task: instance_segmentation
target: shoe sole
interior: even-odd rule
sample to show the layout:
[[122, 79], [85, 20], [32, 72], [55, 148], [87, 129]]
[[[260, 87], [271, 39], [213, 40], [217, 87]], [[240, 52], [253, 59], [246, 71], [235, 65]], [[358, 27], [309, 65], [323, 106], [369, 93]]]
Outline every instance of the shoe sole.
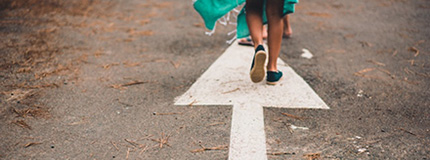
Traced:
[[282, 80], [283, 76], [277, 81], [273, 82], [266, 81], [266, 84], [269, 85], [274, 85], [278, 84], [278, 82]]
[[252, 81], [252, 82], [256, 83], [260, 82], [264, 79], [265, 75], [265, 63], [267, 56], [266, 52], [264, 51], [258, 51], [255, 55], [254, 61], [254, 65], [250, 73], [250, 77]]

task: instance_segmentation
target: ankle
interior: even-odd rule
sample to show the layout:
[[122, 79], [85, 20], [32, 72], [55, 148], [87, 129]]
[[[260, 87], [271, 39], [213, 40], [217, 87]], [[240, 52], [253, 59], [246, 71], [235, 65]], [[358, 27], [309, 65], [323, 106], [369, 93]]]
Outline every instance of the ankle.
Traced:
[[276, 67], [267, 67], [267, 71], [276, 72], [278, 71]]
[[254, 45], [254, 49], [256, 52], [260, 50], [264, 50], [263, 51], [265, 50], [263, 45], [261, 44], [257, 45]]

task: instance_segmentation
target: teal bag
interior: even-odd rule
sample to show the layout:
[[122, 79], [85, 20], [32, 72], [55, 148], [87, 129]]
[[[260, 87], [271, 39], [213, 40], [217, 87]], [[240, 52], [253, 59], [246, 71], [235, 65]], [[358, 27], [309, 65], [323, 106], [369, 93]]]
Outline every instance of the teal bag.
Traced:
[[[216, 22], [222, 17], [235, 8], [239, 6], [245, 2], [245, 0], [196, 0], [193, 5], [195, 9], [200, 15], [204, 19], [205, 27], [210, 30], [214, 30]], [[248, 37], [250, 33], [246, 22], [245, 7], [243, 7], [237, 18], [237, 38], [241, 38]], [[294, 13], [295, 9], [295, 4], [298, 3], [298, 0], [284, 0], [284, 6], [283, 15]], [[265, 10], [263, 13], [263, 23], [266, 24], [267, 20]], [[264, 5], [266, 4], [266, 0], [265, 0]]]

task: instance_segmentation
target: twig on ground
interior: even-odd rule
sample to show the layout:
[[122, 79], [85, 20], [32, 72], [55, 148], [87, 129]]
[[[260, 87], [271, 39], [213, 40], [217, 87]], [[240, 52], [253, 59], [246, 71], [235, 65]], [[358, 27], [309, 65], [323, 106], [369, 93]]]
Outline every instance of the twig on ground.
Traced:
[[406, 74], [410, 74], [412, 71], [407, 68], [406, 66], [404, 69], [404, 71]]
[[117, 151], [119, 151], [119, 149], [115, 143], [111, 141], [111, 144], [114, 146]]
[[33, 85], [28, 85], [24, 82], [25, 83], [10, 85], [12, 87], [16, 87], [24, 89], [35, 89], [50, 88], [57, 88], [61, 85], [54, 83], [45, 83]]
[[192, 106], [193, 104], [197, 102], [197, 100], [193, 100], [189, 105], [188, 103], [188, 106]]
[[153, 112], [153, 115], [173, 115], [184, 114], [181, 112], [173, 112], [165, 113], [161, 113]]
[[121, 89], [128, 86], [137, 85], [146, 83], [148, 82], [142, 81], [133, 81], [123, 84], [114, 84], [109, 87], [111, 87], [117, 89]]
[[235, 89], [221, 93], [224, 94], [231, 93], [237, 91], [241, 89], [239, 88], [237, 88]]
[[321, 153], [309, 153], [302, 155], [308, 160], [312, 160], [321, 158]]
[[130, 151], [130, 148], [127, 148], [126, 159], [128, 160]]
[[148, 82], [140, 81], [134, 81], [124, 84], [120, 85], [124, 87], [126, 86], [129, 86], [141, 84], [147, 83]]
[[138, 139], [138, 141], [143, 140], [150, 140], [150, 137], [154, 136], [152, 135], [146, 135], [148, 136]]
[[136, 142], [126, 139], [123, 139], [130, 144], [135, 147], [139, 147], [140, 144]]
[[124, 66], [129, 67], [133, 67], [138, 66], [142, 63], [138, 62], [133, 62], [125, 61], [123, 62], [122, 62]]
[[161, 137], [157, 139], [151, 139], [152, 141], [157, 142], [159, 143], [159, 147], [160, 149], [163, 148], [163, 145], [166, 145], [170, 147], [170, 144], [169, 146], [168, 141], [171, 135], [165, 135], [165, 134], [163, 131], [161, 134]]
[[376, 69], [380, 71], [385, 73], [393, 79], [396, 77], [387, 70], [379, 68], [367, 68], [362, 70], [361, 70], [353, 74], [356, 76], [364, 77], [366, 78], [370, 78], [384, 80], [385, 78], [379, 76], [369, 75], [364, 74], [364, 73], [372, 71]]
[[392, 73], [387, 70], [381, 68], [377, 68], [378, 70], [383, 72], [390, 76], [393, 80], [395, 77], [393, 74], [390, 74]]
[[119, 65], [119, 63], [110, 63], [112, 64], [108, 64], [101, 66], [105, 69], [109, 69], [110, 67]]
[[421, 40], [417, 41], [414, 45], [415, 46], [417, 46], [425, 42], [425, 40]]
[[417, 57], [419, 55], [420, 51], [416, 48], [414, 47], [410, 47], [408, 50], [412, 52], [415, 52], [414, 57]]
[[423, 73], [416, 72], [411, 70], [408, 68], [404, 68], [405, 73], [410, 74], [410, 73], [414, 73], [415, 74], [426, 78], [430, 78], [430, 75]]
[[198, 23], [194, 23], [193, 26], [196, 27], [201, 27], [202, 28], [206, 25], [202, 22]]
[[23, 120], [18, 120], [14, 122], [12, 122], [12, 123], [17, 125], [23, 128], [25, 128], [31, 130], [33, 129]]
[[171, 62], [169, 60], [161, 58], [156, 58], [158, 59], [146, 60], [148, 61], [143, 61], [143, 63], [152, 63], [150, 62], [159, 63], [164, 63]]
[[279, 156], [280, 155], [295, 155], [295, 152], [268, 152], [267, 155]]
[[[126, 139], [125, 140], [125, 141], [132, 145], [134, 148], [135, 149], [141, 148], [140, 149], [142, 150], [138, 153], [141, 154], [149, 148], [146, 144], [140, 144], [134, 141], [133, 141]], [[128, 149], [130, 149], [129, 147]]]
[[208, 125], [209, 126], [222, 125], [227, 124], [224, 122], [215, 122]]
[[41, 144], [41, 142], [31, 142], [26, 144], [25, 143], [24, 148], [25, 148], [39, 144]]
[[49, 84], [43, 84], [37, 85], [25, 86], [21, 86], [21, 88], [31, 89], [35, 89], [48, 88], [58, 88], [59, 86], [59, 85], [55, 83], [51, 83]]
[[415, 61], [416, 60], [412, 59], [407, 61], [410, 62], [410, 65], [413, 66]]
[[364, 73], [372, 71], [376, 69], [377, 68], [366, 68], [364, 69], [363, 69], [355, 73], [354, 74], [354, 75], [359, 76], [364, 76]]
[[21, 117], [26, 118], [28, 116], [36, 117], [41, 117], [45, 118], [49, 117], [49, 115], [48, 111], [41, 108], [32, 106], [32, 108], [28, 108], [19, 110], [15, 108], [12, 108], [12, 111], [17, 114], [18, 117]]
[[173, 65], [175, 69], [178, 69], [180, 67], [181, 63], [179, 62], [170, 61], [172, 65]]
[[374, 60], [369, 60], [371, 59], [367, 60], [367, 61], [375, 64], [379, 66], [387, 66], [385, 64]]
[[97, 50], [94, 54], [95, 57], [98, 58], [102, 55], [104, 55], [104, 51], [100, 50]]
[[359, 41], [359, 42], [362, 46], [363, 47], [371, 47], [374, 45], [370, 43], [365, 41]]
[[418, 85], [419, 83], [419, 82], [407, 80], [409, 79], [406, 77], [403, 79], [402, 78], [403, 81], [409, 83], [409, 84]]
[[146, 151], [149, 147], [146, 145], [140, 146], [140, 147], [142, 150], [138, 153], [141, 154]]
[[18, 89], [8, 92], [3, 92], [4, 95], [10, 95], [10, 96], [6, 101], [18, 101], [28, 98], [26, 97], [30, 97], [36, 93], [32, 90], [26, 90], [24, 91], [20, 89]]
[[86, 120], [83, 118], [79, 121], [74, 122], [67, 124], [73, 126], [74, 125], [78, 125], [82, 124], [87, 123], [87, 120]]
[[200, 144], [201, 148], [200, 149], [196, 149], [191, 151], [193, 153], [202, 152], [210, 150], [223, 150], [228, 148], [228, 147], [227, 145], [223, 145], [215, 147], [205, 147], [201, 145]]
[[393, 56], [397, 55], [398, 51], [396, 50], [394, 50], [392, 54], [392, 56]]
[[422, 76], [428, 78], [430, 78], [430, 75], [423, 73], [418, 73], [420, 72], [411, 71], [420, 76]]
[[119, 101], [119, 100], [118, 98], [118, 103], [122, 104], [126, 106], [134, 106], [134, 105], [123, 102]]
[[59, 64], [56, 68], [52, 70], [39, 73], [35, 73], [34, 75], [36, 80], [37, 79], [42, 79], [53, 74], [56, 74], [63, 71], [71, 70], [72, 67], [71, 64], [65, 66], [61, 64]]
[[399, 128], [399, 130], [403, 131], [412, 135], [417, 136], [416, 134], [409, 131], [403, 128]]

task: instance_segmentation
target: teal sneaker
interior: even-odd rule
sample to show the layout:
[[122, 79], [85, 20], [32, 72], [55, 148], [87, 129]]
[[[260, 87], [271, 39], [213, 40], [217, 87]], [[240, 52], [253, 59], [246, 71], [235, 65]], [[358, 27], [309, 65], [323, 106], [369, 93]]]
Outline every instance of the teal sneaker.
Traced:
[[256, 83], [260, 82], [264, 79], [265, 75], [265, 62], [267, 57], [267, 53], [265, 51], [263, 46], [261, 45], [260, 45], [256, 48], [255, 52], [251, 67], [250, 76], [252, 82]]
[[266, 83], [269, 85], [276, 85], [281, 79], [283, 75], [283, 73], [282, 72], [278, 70], [279, 71], [267, 71], [267, 76]]

